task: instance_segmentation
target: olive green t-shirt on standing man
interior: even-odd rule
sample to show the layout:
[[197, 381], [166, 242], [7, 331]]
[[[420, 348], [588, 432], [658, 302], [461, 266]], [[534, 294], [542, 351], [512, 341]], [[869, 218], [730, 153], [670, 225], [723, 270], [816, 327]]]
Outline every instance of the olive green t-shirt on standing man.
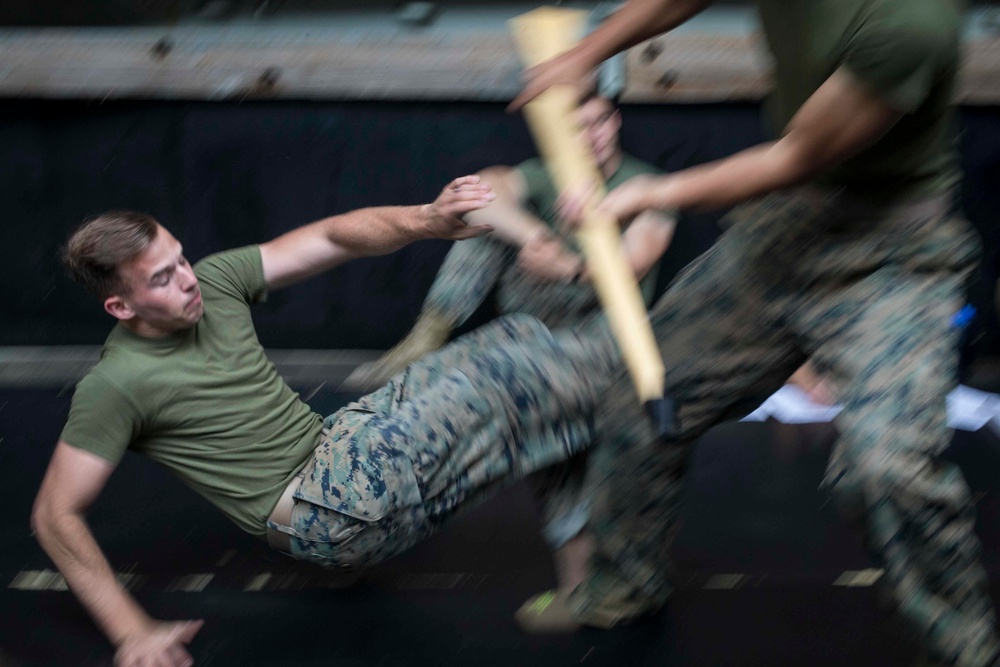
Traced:
[[957, 144], [957, 127], [951, 106], [959, 65], [959, 46], [964, 4], [953, 0], [757, 0], [767, 41], [775, 60], [775, 86], [768, 107], [775, 130], [783, 129], [806, 100], [840, 67], [904, 116], [899, 122], [873, 146], [817, 178], [821, 185], [841, 187], [863, 198], [886, 201], [925, 198], [954, 190], [960, 178]]

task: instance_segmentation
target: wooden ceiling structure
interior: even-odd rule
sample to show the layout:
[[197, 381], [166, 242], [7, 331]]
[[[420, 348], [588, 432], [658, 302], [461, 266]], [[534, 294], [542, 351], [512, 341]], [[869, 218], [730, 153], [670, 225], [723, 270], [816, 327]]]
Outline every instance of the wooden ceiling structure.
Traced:
[[[373, 5], [363, 10], [335, 9], [322, 11], [243, 15], [211, 20], [191, 16], [164, 24], [101, 26], [41, 26], [0, 28], [0, 98], [117, 99], [121, 98], [220, 100], [280, 99], [507, 101], [518, 91], [521, 68], [505, 21], [536, 5], [476, 3], [459, 6], [411, 3], [399, 6]], [[621, 94], [622, 102], [655, 104], [759, 100], [768, 90], [770, 63], [763, 48], [754, 10], [738, 3], [713, 7], [673, 32], [632, 48], [625, 56]], [[964, 63], [958, 101], [967, 105], [1000, 105], [1000, 8], [975, 5], [968, 12]], [[591, 3], [596, 13], [607, 13], [607, 6]]]

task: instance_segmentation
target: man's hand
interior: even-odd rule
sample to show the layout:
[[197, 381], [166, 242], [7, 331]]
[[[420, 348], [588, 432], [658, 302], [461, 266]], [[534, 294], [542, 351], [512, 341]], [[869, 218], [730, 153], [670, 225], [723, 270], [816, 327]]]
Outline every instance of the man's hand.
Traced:
[[370, 392], [386, 384], [390, 379], [427, 354], [445, 345], [452, 331], [452, 323], [449, 318], [430, 309], [425, 309], [407, 336], [377, 360], [359, 365], [345, 380], [342, 387], [352, 391]]
[[578, 231], [585, 221], [585, 212], [601, 186], [593, 180], [578, 182], [561, 193], [555, 203], [556, 213], [560, 221], [560, 225], [563, 231], [568, 234]]
[[585, 266], [581, 256], [567, 248], [562, 240], [549, 234], [545, 233], [538, 235], [523, 246], [518, 255], [518, 264], [521, 270], [538, 281], [559, 282], [567, 282], [581, 277]]
[[524, 105], [533, 100], [548, 89], [557, 85], [565, 85], [572, 86], [581, 93], [594, 87], [592, 68], [580, 58], [578, 54], [571, 50], [557, 57], [542, 63], [525, 71], [523, 75], [524, 87], [521, 91], [507, 107], [508, 112], [516, 112], [522, 109]]
[[202, 619], [197, 621], [155, 622], [143, 631], [134, 633], [124, 638], [118, 645], [115, 657], [115, 667], [188, 667], [195, 663], [186, 648], [203, 625]]
[[[627, 225], [639, 214], [646, 210], [661, 208], [653, 203], [658, 189], [662, 184], [664, 176], [659, 178], [647, 175], [637, 175], [626, 181], [606, 195], [596, 206], [597, 212], [611, 217], [623, 226]], [[585, 222], [584, 214], [596, 190], [596, 184], [581, 185], [562, 194], [557, 202], [558, 213], [562, 221], [563, 228], [570, 232], [576, 231]]]
[[472, 175], [458, 178], [449, 183], [432, 203], [424, 206], [422, 210], [422, 222], [429, 237], [453, 240], [462, 240], [485, 235], [494, 229], [489, 225], [470, 225], [463, 218], [464, 214], [486, 207], [495, 197], [489, 184], [481, 182], [479, 176]]
[[600, 26], [584, 38], [576, 47], [553, 59], [542, 63], [526, 73], [524, 90], [509, 104], [508, 111], [517, 111], [551, 86], [560, 84], [581, 85], [596, 66], [611, 56], [644, 40], [672, 29], [692, 17], [710, 4], [711, 0], [629, 0]]
[[642, 174], [629, 179], [616, 188], [609, 192], [597, 206], [597, 211], [613, 218], [623, 225], [627, 224], [645, 210], [666, 208], [656, 202], [659, 189], [665, 184], [667, 177], [658, 177]]

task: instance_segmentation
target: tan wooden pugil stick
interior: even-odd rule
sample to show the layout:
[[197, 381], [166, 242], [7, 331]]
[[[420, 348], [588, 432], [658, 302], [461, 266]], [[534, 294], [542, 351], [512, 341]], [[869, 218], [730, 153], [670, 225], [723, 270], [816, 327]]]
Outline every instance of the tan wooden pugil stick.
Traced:
[[[639, 397], [654, 413], [661, 412], [664, 395], [664, 365], [654, 338], [637, 282], [622, 249], [618, 221], [596, 212], [596, 204], [604, 196], [603, 179], [584, 138], [579, 131], [574, 112], [578, 104], [578, 91], [570, 86], [554, 86], [523, 107], [525, 116], [538, 148], [557, 187], [561, 191], [590, 182], [600, 186], [584, 208], [584, 222], [577, 235], [587, 261], [588, 270], [629, 370]], [[585, 11], [544, 7], [511, 19], [510, 25], [524, 64], [530, 67], [556, 56], [572, 47], [583, 34], [586, 18]], [[664, 414], [653, 418], [663, 421]]]

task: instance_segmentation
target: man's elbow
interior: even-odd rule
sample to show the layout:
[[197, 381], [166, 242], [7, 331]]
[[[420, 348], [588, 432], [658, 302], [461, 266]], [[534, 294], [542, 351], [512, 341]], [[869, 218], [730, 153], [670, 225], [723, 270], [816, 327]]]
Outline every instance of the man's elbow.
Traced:
[[40, 505], [36, 499], [35, 504], [31, 511], [31, 534], [40, 542], [44, 542], [46, 538], [51, 532], [51, 524], [48, 513], [43, 506]]
[[51, 533], [52, 519], [52, 514], [49, 504], [40, 493], [36, 498], [30, 516], [30, 525], [31, 533], [41, 542], [47, 535]]
[[44, 548], [49, 544], [53, 543], [59, 533], [60, 520], [66, 516], [59, 513], [50, 501], [44, 494], [40, 493], [36, 499], [30, 517], [30, 526], [32, 534]]

